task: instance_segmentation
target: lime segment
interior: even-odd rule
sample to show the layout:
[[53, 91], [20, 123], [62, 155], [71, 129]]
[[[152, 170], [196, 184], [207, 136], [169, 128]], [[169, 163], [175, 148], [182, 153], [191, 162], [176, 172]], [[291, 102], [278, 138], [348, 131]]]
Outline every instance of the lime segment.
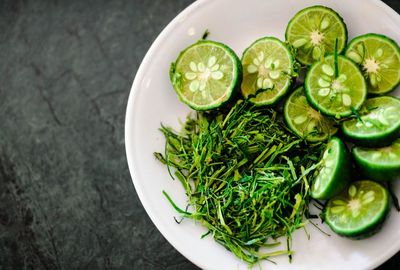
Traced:
[[310, 106], [306, 98], [303, 87], [300, 87], [293, 92], [289, 97], [286, 102], [284, 108], [284, 115], [286, 122], [289, 127], [294, 133], [300, 137], [312, 142], [317, 142], [326, 140], [337, 132], [334, 121], [324, 116]]
[[174, 88], [180, 100], [196, 110], [207, 110], [219, 107], [224, 103], [229, 100], [234, 91], [240, 83], [241, 73], [241, 68], [240, 61], [233, 51], [225, 45], [214, 41], [202, 40], [192, 45], [180, 53], [175, 63], [171, 64], [170, 74], [170, 78]]
[[400, 82], [400, 49], [396, 42], [386, 36], [378, 34], [366, 34], [355, 38], [351, 41], [346, 50], [345, 55], [351, 59], [360, 66], [368, 82], [368, 92], [374, 94], [384, 94], [394, 89]]
[[344, 122], [342, 126], [343, 133], [352, 141], [358, 145], [369, 146], [367, 147], [376, 146], [382, 146], [391, 144], [400, 134], [400, 101], [398, 98], [387, 96], [382, 96], [369, 99], [368, 98], [359, 111], [360, 117], [356, 119], [355, 118]]
[[338, 55], [337, 70], [337, 77], [335, 77], [335, 65], [334, 56], [332, 55], [327, 57], [322, 61], [318, 62], [311, 67], [305, 78], [305, 87], [307, 97], [311, 105], [324, 114], [338, 118], [345, 117], [351, 115], [354, 110], [358, 110], [365, 100], [367, 92], [367, 87], [363, 75], [356, 65], [350, 60], [343, 56]]
[[276, 38], [272, 37], [265, 37], [256, 41], [247, 48], [243, 54], [242, 60], [243, 72], [243, 80], [241, 86], [243, 96], [256, 105], [269, 105], [274, 103], [280, 99], [287, 91], [292, 82], [292, 77], [294, 66], [294, 58], [289, 50], [283, 42]]
[[346, 185], [350, 180], [350, 155], [346, 147], [342, 141], [338, 137], [333, 137], [328, 143], [323, 155], [321, 162], [321, 168], [317, 173], [314, 180], [311, 190], [311, 196], [315, 199], [329, 199], [342, 191]]
[[334, 53], [336, 38], [338, 41], [338, 45], [337, 49], [339, 54], [345, 48], [347, 40], [347, 28], [342, 18], [332, 9], [322, 6], [312, 6], [299, 11], [290, 21], [286, 30], [286, 41], [290, 43], [296, 50], [296, 59], [301, 63], [305, 65], [310, 65], [319, 60], [325, 55]]
[[341, 235], [351, 237], [359, 237], [371, 235], [379, 226], [383, 221], [389, 210], [389, 196], [387, 190], [379, 184], [368, 180], [363, 180], [361, 181], [353, 182], [345, 191], [329, 200], [324, 212], [325, 221], [333, 231]]
[[352, 151], [357, 165], [362, 173], [373, 180], [380, 181], [386, 181], [395, 180], [399, 179], [400, 175], [400, 139], [398, 139], [390, 145], [385, 147], [377, 148], [354, 147]]

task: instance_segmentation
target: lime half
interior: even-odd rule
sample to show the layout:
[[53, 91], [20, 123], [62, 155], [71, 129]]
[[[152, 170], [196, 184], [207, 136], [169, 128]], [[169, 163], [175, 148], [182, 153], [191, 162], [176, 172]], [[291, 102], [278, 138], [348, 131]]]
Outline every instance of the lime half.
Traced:
[[321, 114], [309, 105], [304, 92], [304, 88], [300, 87], [293, 92], [286, 101], [284, 108], [284, 117], [289, 128], [298, 136], [312, 142], [317, 142], [326, 140], [337, 132], [334, 121]]
[[335, 65], [334, 55], [331, 55], [326, 57], [323, 61], [318, 62], [311, 67], [305, 78], [305, 87], [307, 97], [312, 106], [324, 114], [338, 118], [345, 117], [351, 115], [354, 110], [358, 110], [365, 100], [367, 93], [367, 86], [363, 75], [356, 65], [350, 60], [343, 56], [339, 55], [337, 59], [337, 65]]
[[389, 210], [389, 198], [388, 191], [381, 185], [375, 182], [367, 180], [363, 180], [361, 181], [353, 182], [345, 191], [329, 200], [324, 212], [324, 217], [325, 221], [333, 231], [341, 235], [351, 237], [355, 237], [359, 238], [369, 236], [376, 231], [384, 220]]
[[315, 199], [329, 199], [342, 191], [350, 180], [351, 174], [351, 163], [350, 154], [342, 141], [338, 137], [333, 137], [328, 143], [323, 155], [321, 162], [321, 168], [316, 174], [311, 190], [311, 196]]
[[264, 37], [256, 41], [245, 50], [242, 57], [243, 75], [243, 80], [241, 86], [243, 96], [256, 105], [269, 105], [274, 103], [280, 99], [288, 90], [292, 82], [294, 66], [295, 61], [293, 55], [284, 43], [278, 39], [273, 37]]
[[391, 145], [383, 147], [377, 148], [354, 147], [352, 151], [354, 156], [355, 161], [362, 174], [366, 175], [365, 176], [377, 181], [385, 181], [398, 180], [400, 177], [400, 139], [398, 139], [391, 144]]
[[338, 42], [337, 50], [339, 54], [346, 47], [347, 37], [347, 28], [342, 18], [332, 9], [322, 6], [312, 6], [299, 11], [290, 21], [286, 30], [286, 41], [290, 43], [296, 50], [296, 59], [301, 63], [305, 65], [310, 65], [319, 60], [325, 55], [334, 53], [336, 38]]
[[236, 88], [240, 85], [241, 75], [241, 66], [240, 61], [232, 49], [221, 43], [205, 40], [201, 40], [182, 51], [175, 62], [171, 64], [170, 73], [170, 79], [174, 88], [180, 100], [195, 110], [207, 110], [219, 107], [224, 103], [229, 100]]
[[370, 147], [373, 146], [380, 146], [389, 145], [400, 136], [400, 101], [398, 98], [387, 96], [374, 97], [376, 98], [367, 99], [359, 111], [360, 117], [345, 121], [342, 126], [343, 133], [345, 134], [348, 139], [359, 145]]
[[368, 82], [368, 92], [374, 94], [384, 94], [394, 89], [400, 82], [400, 49], [396, 42], [386, 36], [378, 34], [366, 34], [355, 38], [351, 41], [346, 50], [345, 55], [360, 66]]

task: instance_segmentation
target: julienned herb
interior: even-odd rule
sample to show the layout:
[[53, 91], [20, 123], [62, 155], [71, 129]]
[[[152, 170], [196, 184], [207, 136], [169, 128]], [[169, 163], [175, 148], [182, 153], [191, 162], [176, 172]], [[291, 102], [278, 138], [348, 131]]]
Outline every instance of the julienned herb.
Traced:
[[[200, 221], [209, 231], [206, 235], [211, 234], [215, 240], [224, 246], [239, 258], [251, 264], [255, 263], [259, 260], [282, 254], [288, 254], [291, 260], [291, 234], [297, 229], [303, 227], [305, 223], [303, 217], [307, 214], [310, 195], [310, 178], [317, 166], [317, 162], [323, 149], [323, 145], [310, 145], [290, 134], [273, 109], [256, 107], [240, 100], [227, 112], [197, 113], [196, 117], [187, 119], [182, 131], [178, 133], [164, 126], [160, 127], [166, 139], [165, 154], [155, 153], [156, 157], [168, 166], [168, 170], [182, 183], [188, 197], [188, 203], [194, 211], [190, 212], [179, 209], [165, 191], [164, 194], [172, 205], [182, 216]], [[272, 247], [280, 244], [277, 239], [281, 236], [287, 236], [287, 249], [270, 252], [261, 251], [260, 247]]]

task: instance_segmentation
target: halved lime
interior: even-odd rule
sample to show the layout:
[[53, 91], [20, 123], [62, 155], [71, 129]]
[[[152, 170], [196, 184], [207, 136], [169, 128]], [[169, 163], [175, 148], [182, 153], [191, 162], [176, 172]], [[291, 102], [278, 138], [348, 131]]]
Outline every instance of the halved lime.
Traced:
[[303, 87], [299, 87], [290, 95], [285, 104], [284, 109], [284, 117], [289, 128], [298, 136], [312, 142], [317, 142], [326, 140], [337, 132], [337, 128], [334, 121], [324, 116], [310, 106], [306, 98]]
[[[307, 74], [305, 80], [305, 88], [307, 97], [311, 105], [322, 113], [331, 116], [338, 118], [345, 117], [351, 115], [354, 110], [358, 110], [365, 100], [367, 93], [367, 86], [363, 75], [356, 65], [350, 60], [343, 56], [339, 55], [337, 58], [337, 65], [335, 65], [334, 55], [330, 55], [323, 60], [313, 65]], [[335, 73], [335, 67], [336, 66], [337, 70]]]
[[241, 66], [240, 61], [232, 49], [221, 43], [207, 40], [202, 40], [190, 46], [180, 53], [175, 63], [171, 63], [170, 74], [170, 79], [174, 88], [180, 100], [195, 110], [207, 110], [219, 107], [224, 103], [229, 100], [236, 88], [240, 85], [241, 77]]
[[296, 59], [301, 63], [305, 65], [310, 65], [319, 60], [325, 55], [334, 53], [336, 39], [338, 40], [337, 49], [338, 53], [342, 52], [346, 45], [347, 39], [347, 28], [342, 18], [333, 10], [327, 7], [321, 6], [311, 6], [300, 11], [290, 20], [285, 32], [286, 39], [296, 50]]
[[368, 82], [368, 92], [374, 94], [384, 94], [394, 89], [400, 82], [400, 49], [397, 43], [393, 40], [383, 35], [370, 33], [355, 38], [351, 41], [346, 50], [345, 55], [360, 66]]
[[388, 181], [400, 179], [400, 139], [398, 139], [390, 145], [385, 147], [377, 148], [355, 147], [352, 150], [355, 159], [356, 165], [360, 168], [360, 172], [367, 177], [373, 180], [380, 181]]
[[355, 144], [369, 147], [378, 146], [390, 145], [394, 140], [398, 138], [400, 134], [400, 101], [398, 98], [387, 96], [382, 96], [369, 99], [368, 98], [359, 111], [360, 117], [345, 121], [342, 126], [343, 133], [347, 136], [347, 138], [355, 143]]
[[243, 80], [241, 85], [242, 95], [256, 105], [269, 105], [274, 103], [280, 99], [287, 91], [291, 85], [294, 72], [294, 58], [291, 52], [283, 42], [276, 38], [272, 37], [263, 37], [265, 38], [258, 39], [245, 50], [242, 57], [243, 75]]
[[359, 238], [372, 235], [384, 220], [389, 210], [389, 195], [387, 190], [381, 185], [375, 182], [367, 180], [363, 180], [354, 182], [340, 194], [332, 198], [328, 203], [324, 211], [324, 219], [331, 229], [338, 234], [349, 237], [355, 237]]
[[324, 200], [329, 199], [342, 191], [350, 180], [351, 174], [351, 163], [350, 154], [342, 141], [338, 137], [333, 137], [328, 143], [323, 155], [321, 162], [321, 167], [319, 171], [318, 170], [311, 188], [311, 196], [315, 199], [322, 199]]

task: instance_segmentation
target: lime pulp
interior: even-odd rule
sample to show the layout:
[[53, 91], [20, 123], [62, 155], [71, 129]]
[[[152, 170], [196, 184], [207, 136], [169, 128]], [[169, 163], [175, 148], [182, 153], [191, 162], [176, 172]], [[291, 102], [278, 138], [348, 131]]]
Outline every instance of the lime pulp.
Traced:
[[375, 182], [367, 180], [363, 180], [354, 182], [340, 194], [334, 197], [328, 202], [324, 212], [324, 217], [325, 221], [333, 231], [341, 235], [351, 237], [355, 237], [359, 238], [368, 236], [375, 232], [375, 231], [384, 220], [389, 210], [389, 198], [388, 191], [381, 185]]
[[342, 18], [333, 10], [327, 7], [321, 6], [313, 6], [304, 9], [295, 14], [295, 15], [290, 21], [285, 32], [286, 40], [296, 49], [296, 59], [304, 65], [310, 65], [319, 60], [325, 55], [332, 54], [335, 49], [335, 43], [337, 39], [337, 49], [338, 53], [341, 53], [345, 47], [347, 42], [347, 28]]
[[329, 116], [333, 116], [337, 118], [345, 117], [351, 115], [354, 111], [359, 109], [365, 100], [367, 93], [367, 87], [363, 75], [356, 65], [350, 60], [343, 56], [339, 55], [337, 59], [337, 65], [335, 65], [334, 55], [330, 55], [323, 60], [313, 65], [308, 72], [305, 79], [305, 87], [307, 97], [311, 105], [322, 113]]
[[182, 51], [175, 62], [171, 64], [170, 77], [173, 87], [181, 101], [196, 110], [207, 110], [219, 107], [230, 99], [236, 88], [240, 85], [241, 75], [241, 66], [240, 61], [234, 52], [224, 44], [213, 41], [205, 40], [201, 40]]
[[312, 107], [309, 104], [306, 98], [303, 87], [299, 87], [290, 95], [285, 104], [284, 109], [284, 117], [289, 128], [298, 136], [312, 142], [317, 142], [326, 140], [337, 132], [334, 121], [321, 114]]
[[251, 102], [257, 105], [272, 105], [285, 95], [291, 84], [294, 71], [294, 58], [291, 52], [283, 42], [276, 38], [272, 37], [263, 37], [265, 38], [258, 39], [245, 50], [242, 57], [243, 75], [243, 80], [241, 86], [243, 96]]
[[389, 92], [395, 88], [400, 82], [400, 49], [395, 41], [383, 35], [370, 33], [355, 38], [351, 41], [346, 50], [345, 55], [351, 59], [360, 66], [368, 82], [368, 92], [372, 94], [384, 94]]

